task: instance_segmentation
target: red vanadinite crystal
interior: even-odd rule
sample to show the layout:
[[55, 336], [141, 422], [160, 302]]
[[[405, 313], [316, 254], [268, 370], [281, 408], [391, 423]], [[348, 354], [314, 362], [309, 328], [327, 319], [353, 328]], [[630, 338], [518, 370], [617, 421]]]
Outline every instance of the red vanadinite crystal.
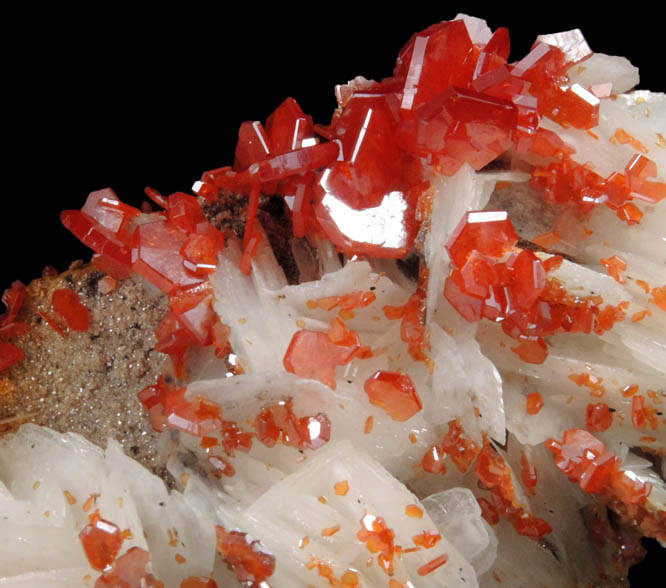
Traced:
[[94, 588], [163, 588], [164, 584], [158, 580], [151, 574], [146, 572], [145, 569], [151, 558], [150, 553], [138, 547], [132, 547], [124, 554], [116, 559], [111, 569], [103, 572], [95, 584]]
[[395, 421], [405, 421], [409, 419], [422, 409], [421, 401], [410, 377], [405, 374], [383, 371], [378, 371], [364, 383], [364, 389], [372, 404], [381, 408]]
[[24, 354], [22, 350], [14, 345], [0, 341], [0, 372], [9, 368], [21, 361], [24, 357]]
[[632, 398], [632, 424], [634, 428], [639, 429], [645, 427], [647, 422], [645, 408], [645, 397], [641, 395], [634, 395]]
[[433, 534], [426, 531], [421, 534], [415, 536], [414, 535], [412, 539], [415, 545], [427, 549], [434, 547], [443, 537], [439, 534]]
[[624, 283], [625, 281], [622, 273], [626, 270], [627, 266], [626, 262], [617, 256], [613, 256], [608, 258], [601, 258], [600, 262], [606, 270], [610, 276], [620, 283]]
[[427, 271], [421, 271], [419, 278], [419, 285], [416, 290], [410, 297], [406, 304], [399, 306], [384, 306], [383, 311], [385, 316], [390, 320], [401, 319], [401, 339], [408, 344], [408, 351], [414, 360], [427, 362], [429, 359], [427, 354], [428, 344], [426, 339], [425, 316], [426, 304], [425, 306], [426, 291], [423, 284], [427, 281]]
[[[478, 321], [483, 317], [501, 323], [504, 333], [520, 341], [517, 346], [510, 349], [524, 361], [530, 363], [542, 363], [548, 355], [548, 347], [543, 337], [562, 332], [580, 332], [601, 334], [625, 318], [626, 302], [601, 308], [602, 299], [598, 296], [571, 296], [555, 278], [546, 279], [547, 272], [556, 270], [563, 260], [555, 255], [544, 262], [529, 250], [515, 251], [504, 261], [499, 261], [516, 243], [515, 233], [505, 213], [468, 213], [447, 243], [454, 267], [445, 284], [444, 295], [459, 313], [469, 321]], [[480, 218], [479, 226], [470, 225], [469, 220], [476, 214], [497, 215], [498, 221]]]
[[10, 337], [27, 334], [28, 328], [25, 323], [17, 321], [17, 317], [26, 295], [26, 288], [24, 284], [18, 280], [13, 282], [9, 288], [5, 290], [2, 296], [2, 301], [8, 310], [0, 316], [0, 335], [4, 335]]
[[621, 463], [619, 458], [607, 450], [604, 444], [586, 430], [580, 429], [573, 429], [565, 432], [562, 443], [549, 439], [545, 444], [554, 454], [556, 467], [566, 474], [572, 482], [578, 482], [583, 490], [592, 493], [610, 492], [622, 501], [633, 504], [639, 504], [645, 500], [650, 493], [651, 485], [640, 481], [633, 473], [620, 470]]
[[384, 518], [369, 514], [365, 514], [361, 520], [361, 529], [357, 532], [357, 537], [361, 542], [365, 543], [367, 549], [372, 553], [378, 553], [377, 559], [380, 566], [390, 577], [394, 572], [394, 557], [396, 553], [395, 536], [395, 532], [387, 526]]
[[596, 404], [588, 404], [587, 406], [586, 419], [587, 427], [590, 431], [595, 432], [605, 431], [612, 425], [613, 419], [613, 414], [606, 403], [598, 403]]
[[543, 398], [539, 392], [529, 393], [526, 397], [526, 412], [530, 415], [534, 415], [538, 413], [544, 405]]
[[87, 331], [90, 325], [91, 317], [89, 310], [83, 305], [77, 293], [73, 290], [64, 288], [66, 289], [58, 289], [54, 291], [52, 299], [52, 308], [63, 320], [69, 329], [79, 331]]
[[332, 340], [329, 334], [318, 331], [300, 330], [295, 333], [285, 354], [283, 362], [286, 370], [301, 377], [314, 379], [319, 381], [333, 389], [336, 387], [335, 374], [335, 367], [349, 363], [360, 346], [356, 337], [352, 345], [338, 344]]
[[466, 437], [460, 421], [457, 419], [449, 423], [449, 430], [443, 439], [442, 444], [443, 451], [449, 455], [459, 471], [463, 473], [467, 471], [476, 458], [479, 451], [478, 445], [472, 440]]
[[521, 457], [521, 481], [531, 494], [534, 494], [534, 488], [536, 487], [538, 479], [536, 469], [529, 461], [526, 454], [522, 452]]
[[418, 568], [417, 573], [421, 576], [427, 575], [443, 565], [448, 561], [448, 556], [445, 554], [443, 554]]
[[234, 572], [238, 580], [246, 586], [257, 587], [274, 573], [275, 566], [275, 557], [264, 549], [260, 542], [255, 540], [250, 543], [247, 539], [247, 534], [237, 531], [228, 531], [218, 524], [216, 527], [217, 549], [226, 563]]
[[656, 287], [651, 290], [652, 298], [649, 300], [663, 310], [666, 311], [666, 286], [661, 287]]
[[437, 445], [432, 445], [424, 455], [421, 462], [424, 471], [435, 474], [442, 474], [446, 473], [446, 467], [443, 461], [446, 455]]
[[255, 418], [254, 425], [257, 439], [263, 444], [272, 448], [281, 438], [283, 443], [300, 449], [317, 449], [327, 443], [330, 439], [331, 426], [330, 421], [324, 413], [319, 413], [313, 416], [299, 417], [294, 413], [291, 400], [279, 402], [263, 409], [261, 413]]
[[114, 561], [120, 549], [123, 542], [123, 538], [121, 530], [113, 523], [100, 518], [98, 511], [95, 511], [90, 517], [90, 522], [79, 532], [79, 537], [90, 564], [94, 569], [102, 571]]
[[[518, 533], [533, 538], [539, 538], [552, 531], [547, 522], [528, 513], [516, 498], [510, 469], [504, 460], [487, 440], [477, 458], [474, 471], [482, 484], [492, 492], [493, 507], [501, 514], [507, 517]], [[536, 483], [536, 474], [528, 466], [527, 473], [523, 475], [526, 487], [533, 490]], [[485, 516], [494, 519], [493, 510], [486, 508]]]
[[501, 257], [517, 243], [518, 238], [506, 211], [467, 212], [445, 245], [453, 263], [458, 267], [462, 268], [473, 250], [482, 255], [497, 258]]

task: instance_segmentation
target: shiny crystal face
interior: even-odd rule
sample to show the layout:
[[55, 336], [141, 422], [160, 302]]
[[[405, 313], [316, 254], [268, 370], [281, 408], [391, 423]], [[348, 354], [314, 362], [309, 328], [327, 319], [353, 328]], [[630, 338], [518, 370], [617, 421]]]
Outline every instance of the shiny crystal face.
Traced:
[[[170, 494], [134, 468], [130, 477], [113, 468], [113, 445], [103, 457], [65, 440], [66, 449], [101, 462], [98, 477], [119, 476], [127, 496], [100, 499], [101, 506], [129, 524], [123, 529], [96, 511], [85, 518], [76, 510], [78, 540], [99, 588], [216, 588], [231, 581], [252, 588], [311, 586], [399, 588], [543, 583], [594, 585], [619, 578], [640, 554], [635, 530], [607, 518], [606, 507], [663, 541], [666, 486], [634, 449], [663, 454], [664, 345], [663, 201], [666, 188], [662, 102], [651, 93], [624, 95], [634, 81], [632, 66], [593, 53], [578, 30], [539, 36], [527, 55], [511, 64], [509, 30], [491, 31], [482, 20], [462, 16], [415, 33], [398, 54], [391, 76], [378, 82], [358, 78], [336, 89], [338, 106], [329, 124], [318, 124], [289, 97], [265, 120], [241, 123], [233, 164], [205, 172], [193, 188], [197, 196], [145, 189], [158, 211], [125, 205], [110, 188], [92, 192], [81, 210], [63, 211], [62, 224], [94, 251], [93, 265], [108, 275], [99, 282], [99, 295], [112, 295], [120, 281], [136, 274], [156, 287], [170, 304], [156, 328], [154, 351], [170, 356], [164, 375], [138, 393], [154, 431], [162, 433], [171, 476], [182, 493]], [[58, 288], [37, 315], [62, 338], [86, 335], [96, 320], [74, 289]], [[27, 288], [17, 281], [1, 297], [8, 311], [0, 317], [0, 372], [25, 360], [19, 339], [31, 331], [20, 315]], [[219, 202], [246, 202], [239, 236], [220, 229], [220, 217], [208, 209]], [[301, 281], [290, 285], [274, 254], [286, 253]], [[280, 199], [285, 212], [277, 240], [268, 203]], [[161, 498], [159, 509], [142, 498], [144, 488]], [[82, 508], [86, 514], [101, 494], [94, 488]], [[607, 58], [622, 74], [606, 73]], [[68, 489], [65, 498], [72, 508], [78, 501]]]

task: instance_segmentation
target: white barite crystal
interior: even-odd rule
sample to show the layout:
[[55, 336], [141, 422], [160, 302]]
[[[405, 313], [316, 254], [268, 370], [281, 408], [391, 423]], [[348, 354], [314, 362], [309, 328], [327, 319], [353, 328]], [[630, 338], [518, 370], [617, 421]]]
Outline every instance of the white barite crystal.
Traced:
[[[215, 558], [215, 518], [213, 510], [201, 507], [211, 500], [204, 489], [198, 488], [198, 494], [191, 491], [169, 493], [162, 480], [125, 455], [117, 442], [110, 440], [106, 452], [75, 433], [59, 434], [47, 428], [26, 424], [17, 433], [0, 439], [0, 564], [0, 586], [16, 588], [62, 587], [73, 588], [88, 588], [92, 585], [85, 577], [95, 578], [100, 575], [89, 565], [78, 534], [88, 522], [88, 513], [82, 507], [87, 498], [97, 493], [95, 504], [101, 517], [130, 532], [131, 537], [124, 539], [119, 556], [134, 546], [152, 552], [152, 572], [165, 582], [165, 588], [177, 588], [186, 576], [212, 574]], [[178, 550], [169, 545], [169, 530], [178, 532]], [[185, 558], [184, 562], [178, 563], [174, 558], [176, 551]]]
[[492, 567], [497, 553], [497, 539], [493, 531], [483, 518], [479, 505], [474, 495], [469, 489], [460, 487], [440, 492], [432, 495], [422, 501], [423, 505], [442, 535], [450, 540], [465, 558], [474, 566], [477, 576], [481, 576]]
[[493, 35], [485, 20], [473, 16], [469, 16], [460, 12], [453, 20], [461, 20], [464, 22], [469, 35], [473, 43], [483, 45], [487, 44]]
[[629, 60], [623, 57], [606, 55], [602, 53], [595, 53], [582, 63], [573, 65], [567, 72], [571, 83], [577, 83], [584, 87], [589, 89], [594, 86], [610, 83], [612, 84], [611, 94], [618, 94], [629, 91], [639, 83], [639, 70], [631, 64]]
[[[414, 537], [425, 532], [435, 534], [438, 528], [426, 511], [421, 518], [406, 515], [406, 507], [420, 504], [416, 496], [375, 461], [346, 441], [329, 444], [314, 453], [301, 469], [273, 486], [253, 504], [238, 514], [237, 525], [259, 540], [276, 556], [276, 568], [268, 583], [275, 588], [289, 588], [312, 585], [317, 588], [330, 586], [329, 582], [308, 565], [312, 561], [322, 561], [332, 568], [336, 578], [347, 569], [358, 570], [359, 586], [387, 587], [389, 578], [374, 554], [357, 536], [365, 516], [381, 517], [395, 534], [394, 544], [405, 548], [412, 547]], [[467, 588], [478, 586], [473, 567], [457, 547], [455, 534], [445, 533], [433, 548], [411, 551], [393, 559], [395, 570], [393, 578], [407, 586], [422, 588], [458, 587]], [[420, 575], [418, 569], [444, 554], [448, 557], [447, 562], [425, 575]], [[336, 494], [333, 486], [340, 481], [347, 481], [348, 490], [344, 495]], [[322, 535], [322, 529], [340, 526], [338, 531], [328, 536]], [[304, 547], [301, 541], [306, 535], [310, 539]], [[367, 565], [370, 557], [373, 565]]]

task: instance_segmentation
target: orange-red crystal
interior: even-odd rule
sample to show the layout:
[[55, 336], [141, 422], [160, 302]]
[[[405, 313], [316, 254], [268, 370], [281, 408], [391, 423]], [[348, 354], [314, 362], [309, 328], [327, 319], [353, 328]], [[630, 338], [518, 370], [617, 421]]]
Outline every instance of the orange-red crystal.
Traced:
[[220, 525], [216, 525], [217, 549], [228, 566], [235, 574], [238, 580], [245, 585], [252, 587], [258, 587], [273, 574], [275, 567], [275, 556], [268, 552], [258, 540], [248, 541], [247, 534], [237, 531], [228, 531]]
[[100, 518], [99, 514], [96, 510], [90, 517], [90, 522], [79, 532], [79, 537], [87, 557], [91, 565], [94, 569], [102, 571], [108, 566], [112, 564], [118, 554], [123, 542], [123, 538], [121, 530], [112, 522]]
[[581, 429], [572, 429], [565, 432], [562, 443], [550, 438], [545, 444], [554, 454], [556, 467], [567, 475], [572, 482], [578, 482], [582, 489], [591, 493], [609, 492], [625, 502], [635, 504], [641, 504], [650, 493], [651, 485], [640, 481], [633, 473], [621, 471], [620, 467], [621, 463], [619, 458], [606, 449], [605, 445], [588, 431]]
[[422, 404], [419, 396], [410, 377], [406, 374], [384, 371], [378, 371], [364, 383], [364, 389], [372, 404], [381, 408], [395, 421], [406, 421], [422, 410]]

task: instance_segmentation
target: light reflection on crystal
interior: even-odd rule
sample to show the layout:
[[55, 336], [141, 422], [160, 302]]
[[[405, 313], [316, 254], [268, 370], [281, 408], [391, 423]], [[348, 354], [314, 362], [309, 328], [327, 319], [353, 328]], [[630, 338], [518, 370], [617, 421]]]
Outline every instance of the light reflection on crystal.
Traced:
[[[327, 192], [321, 203], [324, 208], [337, 227], [346, 238], [361, 244], [364, 243], [381, 246], [387, 249], [398, 249], [406, 246], [407, 234], [404, 224], [404, 214], [407, 209], [407, 205], [403, 193], [398, 191], [393, 191], [385, 195], [380, 205], [376, 207], [361, 210], [357, 210], [341, 201], [332, 194]], [[326, 181], [324, 176], [322, 183]]]
[[412, 109], [419, 82], [421, 76], [423, 63], [426, 47], [428, 43], [428, 37], [418, 36], [415, 41], [413, 56], [409, 68], [406, 80], [401, 104], [401, 108], [405, 110], [410, 110]]

